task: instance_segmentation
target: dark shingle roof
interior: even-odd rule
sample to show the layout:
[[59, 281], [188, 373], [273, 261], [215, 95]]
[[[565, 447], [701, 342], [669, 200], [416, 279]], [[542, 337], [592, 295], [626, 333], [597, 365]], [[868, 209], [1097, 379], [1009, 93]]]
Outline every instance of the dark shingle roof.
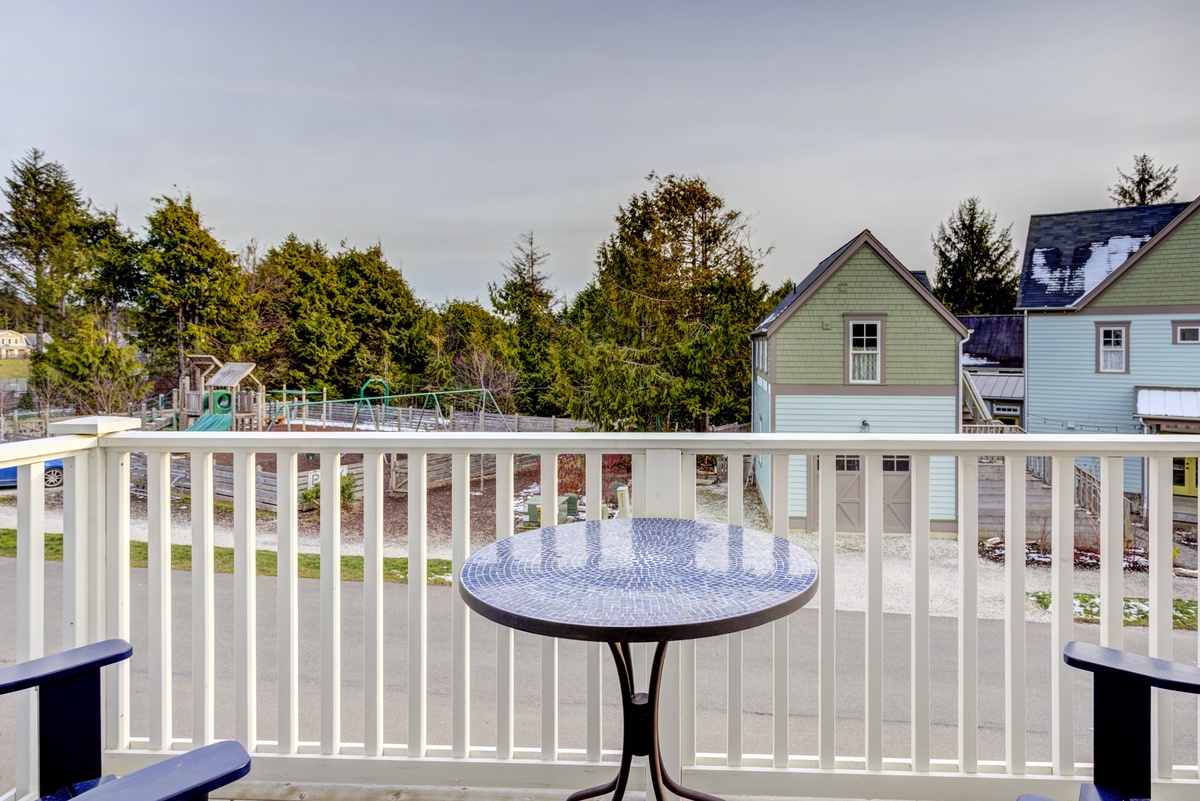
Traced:
[[933, 293], [933, 289], [926, 270], [910, 270], [912, 274], [924, 288]]
[[973, 333], [963, 346], [964, 357], [964, 367], [1022, 368], [1024, 361], [1024, 315], [974, 315], [957, 318]]
[[1166, 204], [1117, 208], [1031, 216], [1018, 292], [1017, 309], [1064, 308], [1072, 305], [1122, 264], [1190, 204], [1186, 203]]
[[793, 302], [803, 294], [813, 283], [819, 279], [858, 237], [858, 235], [835, 251], [825, 259], [800, 282], [773, 310], [751, 333], [755, 334], [765, 331], [769, 325], [791, 306]]

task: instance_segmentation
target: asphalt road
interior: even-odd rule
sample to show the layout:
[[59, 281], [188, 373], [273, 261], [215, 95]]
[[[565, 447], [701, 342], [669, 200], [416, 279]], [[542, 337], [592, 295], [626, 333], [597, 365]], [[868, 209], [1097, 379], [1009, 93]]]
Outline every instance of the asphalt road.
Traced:
[[[837, 749], [841, 756], [863, 753], [864, 638], [862, 613], [837, 613]], [[790, 753], [817, 753], [816, 611], [802, 610], [791, 618]], [[902, 757], [910, 750], [909, 617], [887, 614], [884, 627], [884, 757]], [[953, 759], [957, 752], [957, 620], [938, 616], [931, 621], [933, 663], [931, 717], [932, 757]], [[386, 647], [385, 740], [394, 744], [407, 741], [407, 586], [388, 584], [385, 593]], [[979, 758], [1004, 759], [1003, 620], [980, 620]], [[450, 742], [450, 587], [429, 588], [429, 659], [428, 732], [431, 745]], [[744, 747], [747, 754], [771, 752], [771, 632], [768, 626], [745, 634]], [[698, 751], [717, 752], [725, 750], [727, 649], [724, 637], [697, 643]], [[363, 639], [362, 584], [346, 582], [343, 586], [342, 739], [361, 742], [363, 729], [362, 650]], [[1048, 624], [1027, 622], [1029, 675], [1026, 681], [1029, 760], [1050, 761], [1049, 671], [1052, 660]], [[258, 719], [260, 740], [274, 740], [276, 727], [276, 596], [274, 578], [258, 579]], [[475, 615], [472, 625], [472, 744], [495, 744], [495, 626]], [[301, 643], [301, 740], [319, 740], [319, 585], [315, 580], [301, 580], [300, 632], [313, 634]], [[175, 738], [188, 738], [191, 724], [190, 573], [175, 573], [173, 602], [174, 728]], [[559, 651], [559, 743], [564, 749], [585, 747], [584, 644], [562, 640]], [[541, 695], [539, 637], [517, 633], [516, 743], [533, 749], [540, 745]], [[148, 733], [147, 666], [146, 637], [147, 571], [132, 570], [131, 609], [133, 643], [131, 729], [135, 735]], [[219, 737], [233, 736], [233, 627], [219, 624], [216, 637], [216, 730]], [[1075, 673], [1076, 755], [1090, 761], [1091, 680], [1088, 675]], [[1176, 763], [1196, 760], [1196, 703], [1180, 698], [1175, 711]], [[49, 563], [46, 582], [47, 652], [58, 650], [61, 639], [61, 564]], [[604, 748], [619, 749], [621, 728], [615, 673], [605, 654]], [[0, 728], [0, 789], [13, 787], [13, 729], [7, 724]], [[0, 615], [0, 664], [15, 660], [15, 622], [12, 615]], [[217, 575], [217, 621], [232, 619], [233, 576]], [[13, 605], [16, 595], [16, 561], [0, 558], [0, 595]], [[1197, 654], [1196, 632], [1176, 632], [1175, 653], [1184, 660]], [[1126, 628], [1126, 647], [1145, 652], [1146, 629]], [[1096, 642], [1098, 626], [1077, 624], [1076, 638]], [[0, 720], [12, 721], [12, 698], [1, 698]]]

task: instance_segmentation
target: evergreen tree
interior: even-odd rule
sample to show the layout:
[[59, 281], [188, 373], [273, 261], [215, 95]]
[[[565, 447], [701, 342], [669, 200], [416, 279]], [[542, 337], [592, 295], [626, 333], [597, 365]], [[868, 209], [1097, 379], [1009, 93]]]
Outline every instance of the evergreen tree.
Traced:
[[557, 372], [551, 357], [551, 346], [556, 326], [554, 314], [555, 294], [550, 285], [550, 276], [539, 269], [551, 255], [537, 246], [532, 231], [528, 231], [519, 236], [508, 261], [503, 264], [505, 279], [501, 284], [489, 283], [489, 296], [496, 311], [515, 328], [519, 366], [519, 376], [516, 397], [518, 407], [524, 414], [550, 416], [561, 411], [551, 390]]
[[1156, 167], [1151, 157], [1146, 154], [1134, 155], [1134, 168], [1131, 174], [1126, 174], [1118, 168], [1119, 181], [1113, 186], [1108, 187], [1110, 198], [1119, 206], [1134, 206], [1173, 202], [1177, 196], [1173, 191], [1176, 181], [1178, 165], [1171, 167]]
[[341, 293], [338, 271], [321, 242], [305, 243], [292, 234], [279, 246], [271, 249], [255, 267], [252, 281], [259, 299], [258, 322], [264, 332], [264, 346], [259, 356], [265, 381], [310, 389], [335, 388], [335, 367], [357, 340], [347, 320], [347, 308]]
[[73, 406], [77, 414], [128, 414], [132, 405], [143, 398], [150, 385], [146, 378], [144, 366], [137, 361], [135, 347], [119, 347], [100, 323], [99, 315], [85, 311], [48, 346], [44, 355], [42, 385], [38, 389], [43, 398], [54, 398]]
[[962, 201], [946, 222], [939, 224], [936, 234], [931, 237], [937, 268], [934, 294], [955, 315], [1011, 313], [1015, 304], [1018, 277], [1017, 268], [1018, 255], [1012, 243], [1011, 224], [1002, 230], [997, 228], [996, 215], [983, 208], [977, 196]]
[[344, 391], [357, 390], [366, 378], [378, 377], [397, 387], [413, 384], [424, 373], [429, 356], [430, 313], [413, 293], [402, 275], [388, 264], [379, 244], [365, 250], [347, 249], [333, 257], [332, 262], [337, 271], [341, 298], [345, 305], [345, 319], [356, 341], [339, 359], [335, 369], [336, 382]]
[[62, 164], [47, 160], [43, 151], [31, 148], [22, 159], [12, 163], [12, 175], [6, 178], [3, 193], [9, 209], [0, 214], [0, 267], [8, 293], [27, 304], [35, 330], [38, 352], [42, 350], [45, 331], [56, 328], [66, 314], [68, 300], [77, 289], [81, 271], [82, 230], [88, 221], [87, 204]]
[[622, 423], [647, 429], [694, 428], [749, 418], [750, 364], [748, 334], [766, 313], [767, 286], [755, 281], [766, 253], [751, 248], [746, 215], [728, 207], [698, 176], [649, 176], [650, 189], [634, 196], [616, 214], [617, 230], [598, 248], [596, 276], [583, 301], [568, 315], [583, 319], [581, 340], [574, 344], [576, 363], [561, 387], [573, 412], [603, 425]]
[[135, 321], [142, 350], [152, 357], [152, 363], [157, 369], [184, 374], [186, 353], [209, 353], [223, 360], [238, 361], [256, 348], [253, 309], [245, 278], [234, 258], [203, 224], [190, 195], [179, 199], [164, 196], [156, 200], [156, 208], [148, 217], [147, 235], [140, 262], [144, 278]]
[[137, 299], [143, 277], [140, 264], [140, 243], [131, 231], [121, 226], [116, 213], [101, 211], [90, 216], [83, 230], [84, 261], [87, 273], [83, 288], [85, 304], [103, 312], [103, 324], [109, 338], [115, 340], [124, 327], [124, 313]]

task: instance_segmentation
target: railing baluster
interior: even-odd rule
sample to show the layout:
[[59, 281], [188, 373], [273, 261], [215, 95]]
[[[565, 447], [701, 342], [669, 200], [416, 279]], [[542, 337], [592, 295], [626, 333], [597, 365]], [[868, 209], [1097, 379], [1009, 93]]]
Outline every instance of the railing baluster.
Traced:
[[[497, 759], [511, 759], [513, 754], [514, 720], [514, 673], [515, 631], [507, 626], [497, 626], [497, 737]], [[496, 541], [512, 536], [514, 529], [514, 458], [512, 453], [497, 453], [496, 458]], [[588, 507], [590, 515], [593, 503], [589, 500]], [[589, 499], [593, 496], [589, 484]]]
[[[1169, 455], [1149, 456], [1149, 518], [1148, 522], [1150, 619], [1149, 624], [1149, 656], [1167, 660], [1173, 659], [1173, 513], [1174, 509], [1173, 486], [1173, 458]], [[1172, 698], [1167, 691], [1153, 689], [1154, 703], [1152, 710], [1152, 740], [1151, 751], [1154, 762], [1154, 775], [1165, 780], [1173, 775]]]
[[1063, 648], [1073, 637], [1074, 503], [1074, 455], [1057, 453], [1052, 459], [1051, 474], [1052, 495], [1051, 526], [1051, 646], [1049, 656], [1051, 660], [1051, 695], [1052, 711], [1051, 730], [1052, 764], [1054, 773], [1060, 775], [1074, 775], [1073, 737], [1073, 670], [1062, 661]]
[[278, 753], [283, 754], [295, 754], [298, 746], [299, 690], [298, 514], [298, 477], [297, 456], [296, 452], [277, 452], [276, 456], [277, 468], [277, 581], [278, 739]]
[[[17, 612], [16, 629], [18, 662], [44, 656], [45, 577], [44, 568], [45, 540], [44, 511], [44, 462], [18, 466], [17, 515]], [[36, 733], [37, 729], [37, 698], [35, 692], [22, 692], [17, 697], [16, 770], [17, 798], [38, 789]], [[56, 788], [40, 788], [44, 793]]]
[[978, 455], [971, 453], [958, 456], [958, 483], [959, 595], [958, 680], [959, 688], [958, 751], [960, 770], [965, 773], [976, 773], [978, 768], [978, 516]]
[[[215, 628], [213, 490], [213, 453], [209, 451], [193, 451], [191, 455], [192, 553], [192, 661], [193, 703], [192, 738], [193, 748], [213, 742], [214, 737], [214, 697], [215, 663], [214, 652]], [[126, 488], [125, 495], [127, 504], [128, 492]]]
[[[789, 752], [789, 676], [790, 672], [789, 631], [790, 615], [772, 622], [773, 644], [773, 765], [778, 768], [787, 767]], [[773, 454], [771, 475], [772, 487], [771, 501], [774, 535], [785, 539], [789, 539], [789, 504], [788, 485], [790, 460], [788, 454]]]
[[[87, 453], [87, 472], [90, 489], [88, 494], [87, 527], [92, 533], [88, 540], [88, 557], [90, 568], [90, 579], [88, 587], [88, 600], [87, 641], [97, 641], [113, 636], [106, 632], [107, 571], [106, 566], [107, 543], [108, 463], [106, 449], [94, 448]], [[112, 673], [104, 673], [102, 680], [107, 689]], [[108, 747], [117, 746], [105, 740]]]
[[[541, 673], [542, 685], [541, 708], [541, 759], [546, 760], [556, 759], [558, 752], [558, 707], [559, 703], [558, 680], [558, 641], [554, 638], [544, 636], [541, 640]], [[558, 496], [557, 453], [543, 452], [540, 457], [541, 526], [551, 526], [557, 524]]]
[[1123, 641], [1124, 605], [1123, 571], [1125, 531], [1124, 459], [1119, 457], [1102, 457], [1101, 462], [1100, 493], [1101, 517], [1100, 567], [1101, 591], [1101, 646], [1121, 649]]
[[[469, 755], [470, 729], [470, 611], [458, 592], [453, 592], [451, 601], [452, 647], [452, 756], [463, 759]], [[470, 454], [456, 453], [452, 455], [452, 560], [455, 586], [458, 586], [460, 568], [470, 554]]]
[[739, 453], [732, 453], [727, 455], [727, 522], [731, 525], [742, 525], [744, 517], [744, 505], [743, 486], [744, 482], [743, 463], [743, 456]]
[[384, 696], [383, 687], [384, 662], [383, 593], [383, 488], [384, 466], [382, 453], [364, 453], [363, 457], [364, 475], [364, 740], [364, 751], [367, 756], [381, 756], [383, 743]]
[[744, 648], [743, 631], [728, 634], [727, 701], [727, 762], [732, 767], [741, 767], [744, 748], [743, 739], [744, 657]]
[[409, 614], [408, 646], [409, 652], [408, 703], [408, 756], [413, 757], [425, 757], [427, 745], [427, 574], [426, 516], [427, 512], [427, 455], [423, 451], [408, 452], [408, 542], [409, 576], [408, 590]]
[[[647, 517], [646, 506], [647, 484], [646, 458], [645, 453], [635, 453], [631, 454], [631, 511], [633, 517]], [[637, 662], [645, 661], [635, 657]]]
[[321, 662], [321, 753], [328, 755], [339, 753], [341, 744], [341, 538], [340, 456], [337, 452], [322, 452], [320, 456], [320, 532]]
[[63, 513], [63, 619], [62, 642], [64, 650], [77, 647], [87, 643], [87, 593], [89, 570], [87, 562], [90, 531], [87, 522], [87, 458], [83, 454], [64, 458]]
[[865, 456], [866, 476], [865, 499], [865, 663], [866, 667], [864, 708], [865, 718], [865, 762], [867, 770], [880, 770], [882, 766], [882, 713], [883, 693], [882, 688], [883, 656], [883, 474], [882, 455], [868, 452]]
[[[588, 642], [586, 646], [586, 717], [587, 721], [586, 758], [593, 762], [599, 761], [602, 755], [602, 647], [600, 643]], [[601, 520], [606, 508], [603, 501], [602, 479], [603, 453], [590, 452], [585, 455], [586, 495], [588, 500], [586, 518], [590, 520]]]
[[819, 505], [820, 528], [819, 563], [819, 669], [818, 680], [819, 764], [822, 769], [829, 770], [835, 766], [836, 702], [836, 619], [835, 613], [836, 561], [836, 522], [837, 516], [836, 487], [836, 453], [823, 452], [817, 455], [820, 500]]
[[[679, 643], [680, 687], [679, 701], [680, 709], [680, 765], [694, 765], [696, 756], [696, 640], [686, 640]], [[697, 454], [683, 454], [681, 461], [682, 484], [679, 517], [686, 519], [696, 519], [697, 513]]]
[[149, 629], [150, 749], [155, 750], [171, 749], [173, 736], [172, 627], [172, 590], [170, 466], [170, 453], [148, 453], [146, 494], [148, 519]]
[[1026, 494], [1025, 459], [1008, 455], [1005, 459], [1005, 510], [1004, 517], [1005, 545], [1005, 602], [1006, 764], [1008, 773], [1021, 776], [1026, 770], [1026, 639], [1025, 632]]
[[[912, 649], [911, 686], [911, 755], [914, 772], [928, 772], [930, 764], [930, 564], [930, 474], [931, 462], [929, 454], [912, 454], [910, 466], [912, 481], [911, 532], [912, 574], [913, 592], [911, 626]], [[822, 545], [822, 557], [826, 551]]]
[[254, 453], [234, 453], [233, 460], [235, 591], [235, 677], [236, 737], [251, 753], [255, 750], [257, 738], [257, 601], [256, 597], [257, 563], [256, 540], [257, 486], [256, 460]]

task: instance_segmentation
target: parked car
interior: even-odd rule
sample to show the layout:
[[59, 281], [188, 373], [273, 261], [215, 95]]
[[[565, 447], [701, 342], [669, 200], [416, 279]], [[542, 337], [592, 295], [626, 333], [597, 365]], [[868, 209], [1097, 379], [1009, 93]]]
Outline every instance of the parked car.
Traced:
[[[48, 488], [58, 488], [63, 485], [64, 475], [63, 460], [59, 458], [47, 460], [44, 464], [44, 485]], [[17, 486], [17, 478], [18, 470], [16, 466], [0, 468], [0, 488], [12, 488]]]

